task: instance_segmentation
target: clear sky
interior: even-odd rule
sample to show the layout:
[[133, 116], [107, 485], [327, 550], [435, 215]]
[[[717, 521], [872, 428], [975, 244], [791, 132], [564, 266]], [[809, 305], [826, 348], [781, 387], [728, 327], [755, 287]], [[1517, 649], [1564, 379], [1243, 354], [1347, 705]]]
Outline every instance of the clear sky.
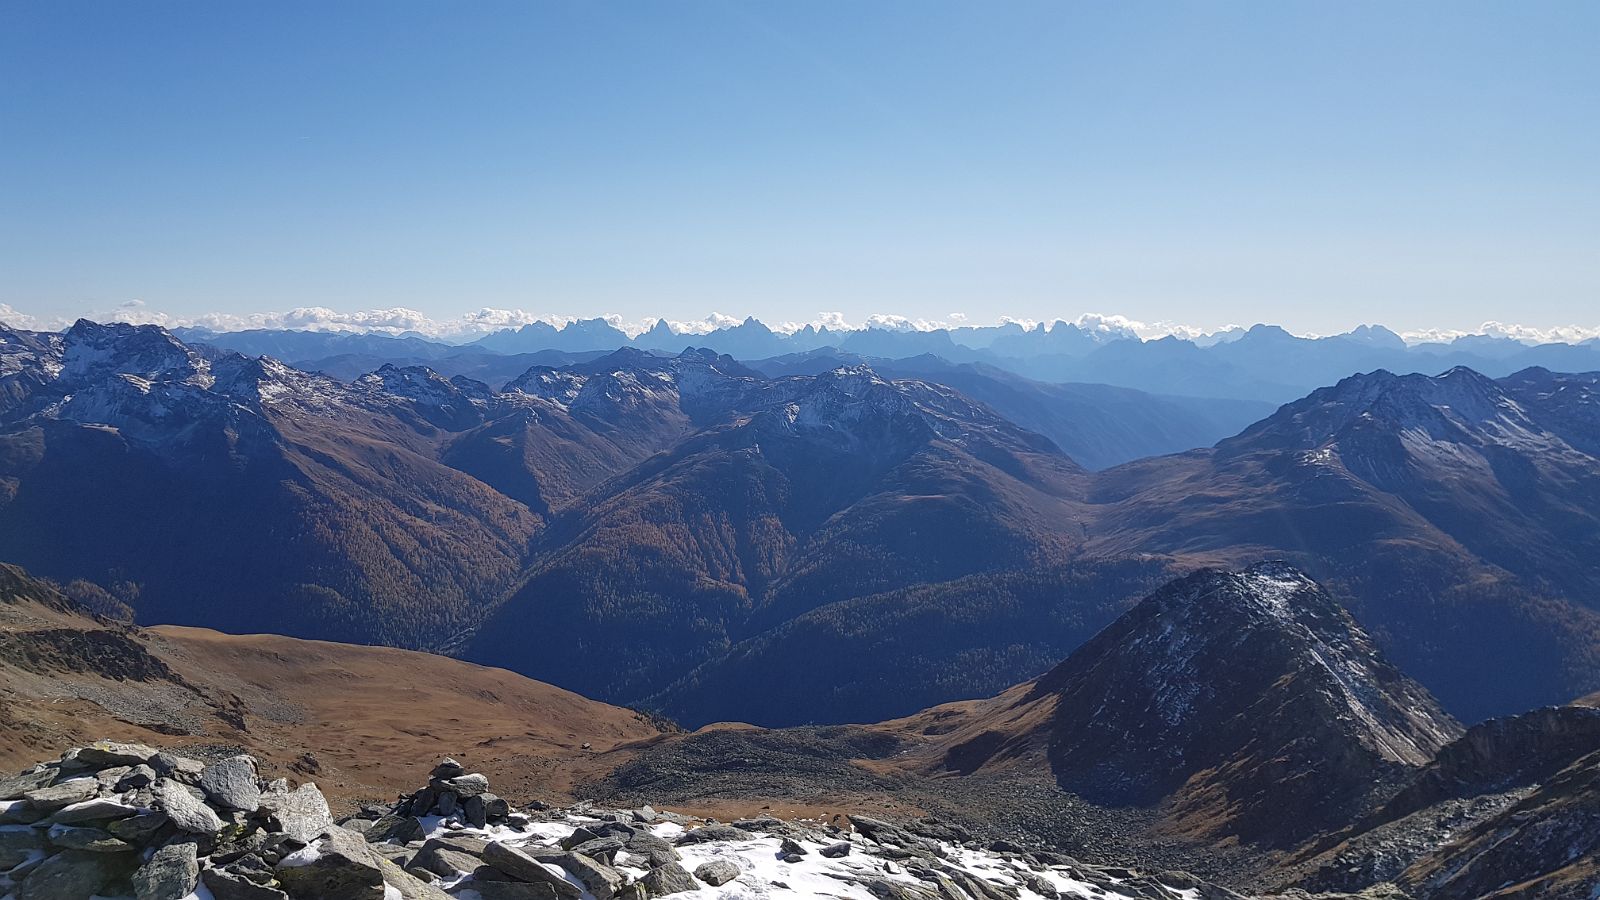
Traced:
[[405, 305], [444, 319], [486, 306], [545, 313], [693, 319], [711, 312], [805, 321], [820, 312], [1049, 319], [1091, 311], [1206, 325], [1268, 321], [1324, 333], [1375, 320], [1397, 328], [1470, 327], [1489, 319], [1538, 325], [1600, 322], [1600, 2], [826, 2], [564, 2], [239, 2], [0, 0], [0, 303], [42, 317], [109, 311], [132, 299], [176, 317], [322, 306], [348, 310]]

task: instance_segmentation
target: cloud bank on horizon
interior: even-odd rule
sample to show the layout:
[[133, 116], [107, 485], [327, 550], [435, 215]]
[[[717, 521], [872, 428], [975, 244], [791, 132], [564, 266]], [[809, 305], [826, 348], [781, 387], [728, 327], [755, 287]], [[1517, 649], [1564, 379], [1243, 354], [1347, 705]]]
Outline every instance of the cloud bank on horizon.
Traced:
[[[633, 338], [655, 326], [659, 318], [630, 321], [617, 314], [580, 315], [540, 314], [524, 310], [485, 307], [459, 316], [435, 318], [420, 310], [403, 307], [377, 308], [345, 312], [326, 307], [297, 307], [285, 311], [244, 314], [216, 313], [182, 317], [153, 309], [142, 301], [130, 300], [107, 310], [87, 310], [82, 316], [96, 321], [197, 328], [220, 332], [255, 330], [297, 330], [356, 334], [413, 335], [446, 342], [466, 342], [503, 330], [541, 322], [561, 329], [576, 321], [601, 319]], [[872, 328], [895, 331], [928, 331], [1017, 324], [1029, 330], [1064, 323], [1109, 336], [1152, 340], [1170, 336], [1203, 342], [1224, 340], [1256, 323], [1196, 324], [1165, 321], [1147, 322], [1121, 315], [1091, 312], [1045, 320], [999, 315], [983, 321], [958, 312], [935, 319], [876, 313], [856, 322], [838, 312], [818, 312], [812, 319], [763, 323], [777, 334], [793, 333], [808, 326], [835, 331], [853, 331]], [[1600, 337], [1600, 324], [1541, 327], [1487, 320], [1472, 329], [1439, 327], [1396, 331], [1408, 343], [1446, 342], [1466, 336], [1505, 338], [1531, 344], [1576, 343]], [[69, 327], [76, 317], [35, 316], [0, 302], [0, 325], [28, 330], [53, 331]], [[665, 320], [675, 334], [701, 335], [740, 325], [745, 319], [714, 311], [697, 320]], [[1303, 337], [1323, 337], [1319, 333], [1293, 332]], [[1351, 322], [1351, 329], [1363, 324], [1382, 324]]]

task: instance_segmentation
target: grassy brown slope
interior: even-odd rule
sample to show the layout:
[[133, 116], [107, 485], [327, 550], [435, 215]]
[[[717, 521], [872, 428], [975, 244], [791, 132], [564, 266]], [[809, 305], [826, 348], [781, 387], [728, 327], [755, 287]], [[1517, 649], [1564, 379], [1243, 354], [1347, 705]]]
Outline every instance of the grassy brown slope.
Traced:
[[311, 641], [268, 635], [232, 636], [204, 629], [176, 627], [134, 629], [98, 621], [67, 608], [53, 592], [0, 566], [0, 759], [0, 770], [14, 770], [96, 738], [136, 741], [165, 746], [240, 747], [259, 757], [272, 773], [315, 780], [336, 803], [385, 798], [422, 784], [435, 758], [449, 754], [489, 776], [497, 791], [514, 799], [563, 797], [575, 779], [586, 777], [597, 753], [660, 733], [641, 715], [501, 670], [412, 651]]

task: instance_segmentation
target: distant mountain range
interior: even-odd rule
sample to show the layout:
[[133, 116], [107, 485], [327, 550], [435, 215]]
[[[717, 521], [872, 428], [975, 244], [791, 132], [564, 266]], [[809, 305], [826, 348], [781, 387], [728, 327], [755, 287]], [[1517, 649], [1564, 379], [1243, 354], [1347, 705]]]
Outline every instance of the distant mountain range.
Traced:
[[[386, 364], [347, 380], [177, 339], [159, 328], [81, 322], [62, 334], [0, 332], [0, 555], [65, 583], [81, 578], [150, 621], [431, 649], [517, 670], [610, 702], [655, 707], [690, 725], [732, 718], [764, 725], [878, 720], [1005, 689], [1049, 669], [1165, 580], [1198, 568], [1287, 558], [1324, 583], [1391, 659], [1467, 723], [1600, 689], [1595, 559], [1600, 546], [1600, 377], [1528, 369], [1497, 379], [1459, 367], [1434, 377], [1376, 372], [1340, 378], [1206, 448], [1183, 444], [1251, 415], [1246, 403], [1193, 404], [1131, 391], [1037, 382], [978, 363], [917, 356], [887, 363], [832, 350], [745, 363], [706, 349], [663, 355], [635, 348], [528, 366], [498, 386], [429, 368]], [[1073, 454], [1121, 464], [1094, 472]]]
[[687, 347], [706, 348], [747, 362], [828, 350], [863, 358], [896, 359], [933, 355], [951, 363], [981, 363], [1038, 381], [1104, 384], [1165, 395], [1283, 403], [1351, 374], [1383, 369], [1400, 374], [1435, 374], [1462, 365], [1495, 378], [1535, 366], [1560, 371], [1600, 371], [1600, 340], [1532, 345], [1506, 337], [1468, 335], [1447, 342], [1410, 345], [1383, 326], [1363, 326], [1340, 336], [1301, 338], [1273, 325], [1260, 324], [1193, 340], [1171, 337], [1145, 341], [1126, 329], [1087, 327], [1065, 322], [1026, 328], [1019, 324], [926, 330], [873, 327], [851, 330], [808, 327], [791, 333], [775, 331], [752, 317], [737, 325], [699, 334], [677, 333], [662, 319], [650, 329], [633, 337], [603, 319], [578, 320], [562, 328], [539, 322], [490, 334], [468, 345], [451, 345], [415, 337], [295, 331], [212, 332], [198, 329], [177, 329], [178, 338], [253, 355], [267, 354], [303, 368], [349, 377], [376, 369], [381, 363], [426, 364], [446, 374], [466, 374], [496, 385], [522, 371], [498, 364], [492, 357], [534, 354], [595, 354], [627, 347], [677, 354]]

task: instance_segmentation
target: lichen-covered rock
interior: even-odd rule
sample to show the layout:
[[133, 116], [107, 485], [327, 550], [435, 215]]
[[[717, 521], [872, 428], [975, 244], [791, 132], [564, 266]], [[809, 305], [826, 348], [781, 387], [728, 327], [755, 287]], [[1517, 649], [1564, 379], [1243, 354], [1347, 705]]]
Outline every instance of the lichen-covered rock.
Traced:
[[220, 869], [207, 869], [201, 872], [201, 880], [212, 895], [215, 900], [288, 900], [288, 896], [285, 892], [269, 885], [259, 884], [240, 874]]
[[90, 768], [100, 769], [116, 766], [134, 766], [147, 763], [159, 752], [155, 749], [144, 745], [99, 741], [84, 747], [78, 748], [74, 758], [76, 762]]

